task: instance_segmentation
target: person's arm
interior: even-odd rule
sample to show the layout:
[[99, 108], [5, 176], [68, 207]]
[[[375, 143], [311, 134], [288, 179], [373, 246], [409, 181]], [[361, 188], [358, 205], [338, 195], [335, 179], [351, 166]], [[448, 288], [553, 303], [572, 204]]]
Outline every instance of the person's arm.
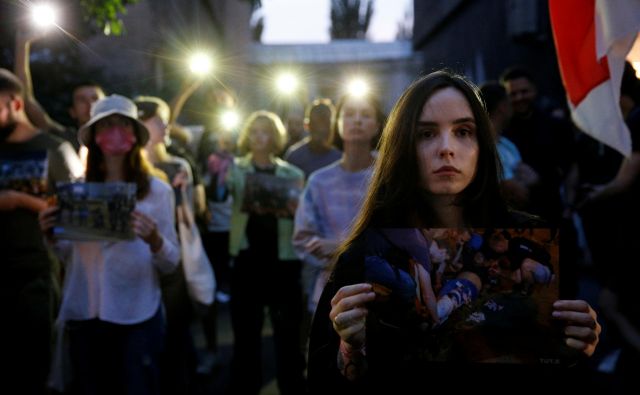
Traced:
[[170, 114], [169, 125], [175, 124], [186, 102], [189, 98], [198, 88], [203, 82], [203, 78], [197, 78], [193, 80], [186, 82], [176, 96], [171, 100], [170, 107]]
[[163, 186], [156, 190], [153, 185], [148, 197], [159, 200], [158, 204], [153, 205], [159, 209], [152, 213], [153, 217], [138, 211], [133, 211], [131, 219], [131, 225], [135, 234], [148, 244], [153, 256], [153, 262], [160, 272], [167, 273], [176, 269], [180, 258], [180, 250], [178, 243], [175, 225], [175, 203], [173, 190], [169, 186], [157, 181]]
[[340, 344], [337, 358], [338, 368], [343, 376], [351, 381], [356, 380], [364, 375], [367, 370], [366, 350], [365, 346], [366, 340], [366, 317], [368, 313], [366, 303], [373, 301], [375, 297], [371, 284], [361, 283], [342, 287], [331, 300], [331, 310], [329, 314], [334, 329], [340, 338]]
[[633, 183], [638, 177], [640, 173], [640, 152], [633, 152], [630, 158], [625, 158], [619, 169], [618, 173], [614, 179], [608, 183], [601, 186], [596, 186], [592, 192], [586, 198], [587, 202], [602, 200], [613, 197], [623, 192], [628, 190]]
[[60, 132], [65, 130], [64, 126], [52, 120], [36, 99], [34, 95], [30, 67], [30, 48], [32, 43], [36, 38], [36, 36], [31, 36], [23, 29], [18, 29], [16, 34], [15, 51], [15, 60], [14, 71], [16, 75], [22, 82], [24, 86], [24, 91], [25, 111], [29, 119], [37, 128], [47, 130], [54, 130]]
[[305, 188], [301, 196], [294, 218], [294, 229], [292, 240], [295, 252], [302, 261], [314, 267], [321, 268], [325, 268], [329, 263], [328, 256], [334, 251], [337, 246], [337, 241], [331, 240], [324, 237], [320, 234], [319, 223], [324, 220], [318, 215], [318, 208], [316, 204], [314, 183], [312, 179]]
[[207, 210], [205, 189], [203, 184], [198, 184], [194, 186], [194, 197], [193, 195], [195, 214], [198, 216], [204, 216]]
[[0, 193], [0, 211], [11, 211], [22, 208], [36, 213], [42, 211], [48, 206], [44, 199], [33, 196], [26, 193], [13, 190], [2, 190]]

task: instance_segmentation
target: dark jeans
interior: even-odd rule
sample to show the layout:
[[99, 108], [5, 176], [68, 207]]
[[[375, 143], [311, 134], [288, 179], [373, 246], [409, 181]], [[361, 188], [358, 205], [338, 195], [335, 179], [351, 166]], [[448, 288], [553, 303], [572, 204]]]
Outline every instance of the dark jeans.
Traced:
[[[211, 263], [216, 278], [217, 290], [229, 293], [231, 272], [230, 265], [230, 256], [228, 252], [229, 246], [229, 232], [215, 232], [203, 231], [201, 234], [204, 248]], [[202, 323], [206, 341], [206, 347], [208, 351], [216, 352], [218, 348], [218, 340], [217, 336], [218, 326], [218, 302], [214, 299], [213, 305], [207, 307], [202, 319]]]
[[231, 370], [231, 393], [236, 394], [258, 394], [262, 384], [262, 331], [264, 320], [264, 308], [268, 307], [273, 330], [273, 337], [275, 345], [275, 353], [276, 373], [279, 390], [282, 395], [305, 393], [304, 358], [300, 345], [300, 332], [303, 308], [300, 275], [301, 265], [299, 261], [270, 261], [244, 250], [236, 259], [232, 272], [231, 299], [230, 303], [232, 324], [234, 336], [234, 352]]
[[8, 274], [6, 278], [2, 281], [0, 293], [2, 302], [0, 306], [4, 319], [0, 333], [0, 348], [2, 352], [3, 367], [0, 376], [0, 393], [41, 394], [47, 394], [46, 382], [51, 361], [53, 309], [52, 286], [51, 277], [48, 273], [27, 281], [22, 281]]
[[164, 347], [160, 359], [161, 379], [160, 377], [161, 394], [171, 395], [176, 394], [190, 394], [195, 384], [196, 354], [193, 338], [191, 332], [191, 325], [194, 315], [192, 302], [189, 296], [182, 263], [174, 272], [161, 276], [162, 295], [166, 316], [166, 332], [164, 340]]
[[95, 319], [67, 322], [69, 337], [70, 354], [73, 374], [72, 394], [129, 394], [144, 395], [159, 394], [159, 376], [158, 359], [163, 346], [164, 332], [164, 320], [160, 307], [156, 314], [149, 320], [134, 325], [119, 325]]

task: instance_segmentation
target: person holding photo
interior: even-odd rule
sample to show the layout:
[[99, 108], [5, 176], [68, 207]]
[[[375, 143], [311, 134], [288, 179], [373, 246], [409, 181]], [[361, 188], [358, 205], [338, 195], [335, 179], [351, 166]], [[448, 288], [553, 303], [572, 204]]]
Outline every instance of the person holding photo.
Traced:
[[330, 272], [331, 257], [343, 238], [347, 234], [352, 221], [356, 216], [361, 206], [370, 178], [375, 157], [373, 151], [378, 140], [385, 118], [379, 99], [371, 95], [360, 97], [344, 94], [338, 102], [331, 135], [335, 145], [339, 146], [342, 151], [342, 157], [333, 163], [311, 173], [296, 212], [293, 239], [294, 249], [305, 265], [305, 271], [309, 280], [307, 291], [309, 298], [307, 305], [308, 310], [312, 316]]
[[[383, 322], [372, 323], [366, 319], [376, 295], [365, 277], [365, 260], [368, 248], [376, 244], [366, 239], [380, 228], [410, 228], [521, 227], [525, 224], [531, 225], [540, 219], [510, 211], [500, 194], [498, 173], [500, 169], [494, 137], [487, 114], [477, 88], [463, 77], [446, 71], [436, 71], [415, 81], [402, 95], [392, 111], [382, 135], [379, 153], [365, 202], [347, 239], [340, 248], [330, 281], [325, 288], [318, 307], [311, 332], [308, 374], [309, 385], [312, 393], [403, 393], [410, 388], [427, 388], [431, 391], [477, 392], [479, 386], [492, 381], [490, 393], [513, 392], [521, 389], [510, 386], [519, 378], [518, 384], [529, 389], [548, 378], [546, 370], [514, 366], [502, 370], [496, 365], [439, 364], [419, 359], [414, 352], [419, 345], [411, 342], [414, 337], [406, 337]], [[567, 345], [587, 356], [593, 355], [601, 330], [594, 311], [587, 302], [579, 300], [556, 300], [551, 316], [559, 322]], [[569, 375], [567, 370], [561, 370], [561, 375]], [[581, 383], [571, 381], [575, 388]]]
[[0, 285], [0, 298], [7, 325], [3, 325], [4, 333], [1, 344], [3, 364], [9, 368], [4, 371], [3, 389], [9, 393], [45, 394], [51, 354], [50, 340], [52, 333], [55, 304], [54, 291], [59, 285], [53, 275], [57, 265], [48, 252], [38, 225], [38, 212], [47, 207], [46, 198], [55, 192], [56, 182], [72, 181], [81, 176], [82, 166], [71, 145], [38, 128], [29, 120], [25, 109], [27, 96], [23, 85], [17, 77], [8, 70], [0, 68], [0, 250], [2, 254], [2, 279]]
[[[286, 143], [286, 133], [281, 120], [274, 112], [256, 111], [248, 117], [239, 135], [238, 146], [241, 156], [235, 159], [235, 164], [229, 172], [227, 185], [233, 198], [230, 235], [230, 254], [234, 259], [231, 276], [231, 296], [230, 303], [232, 327], [234, 335], [234, 350], [231, 368], [231, 394], [258, 394], [262, 385], [262, 331], [265, 307], [269, 308], [275, 346], [276, 375], [281, 395], [305, 393], [304, 360], [300, 345], [300, 328], [303, 309], [300, 279], [301, 265], [294, 252], [291, 240], [295, 207], [285, 216], [277, 216], [273, 207], [259, 205], [257, 210], [246, 212], [246, 208], [256, 207], [256, 201], [271, 202], [280, 207], [283, 197], [274, 194], [278, 181], [285, 179], [302, 187], [304, 176], [302, 170], [276, 157]], [[274, 177], [274, 185], [264, 185], [257, 189], [257, 179]], [[254, 194], [245, 194], [247, 189], [254, 190]]]
[[131, 100], [119, 95], [111, 95], [96, 102], [91, 111], [91, 118], [79, 131], [80, 142], [89, 148], [88, 160], [85, 178], [87, 182], [135, 182], [137, 202], [130, 218], [130, 226], [136, 238], [130, 240], [110, 241], [85, 241], [55, 240], [51, 233], [59, 208], [54, 206], [43, 210], [39, 215], [40, 228], [49, 235], [57, 253], [67, 265], [64, 286], [58, 321], [66, 323], [66, 330], [69, 336], [69, 351], [73, 374], [72, 391], [79, 394], [124, 393], [159, 394], [158, 358], [163, 347], [164, 325], [159, 277], [161, 273], [171, 272], [177, 267], [180, 256], [175, 229], [173, 189], [166, 183], [151, 175], [151, 165], [142, 157], [141, 150], [149, 139], [149, 131], [137, 118], [137, 108]]

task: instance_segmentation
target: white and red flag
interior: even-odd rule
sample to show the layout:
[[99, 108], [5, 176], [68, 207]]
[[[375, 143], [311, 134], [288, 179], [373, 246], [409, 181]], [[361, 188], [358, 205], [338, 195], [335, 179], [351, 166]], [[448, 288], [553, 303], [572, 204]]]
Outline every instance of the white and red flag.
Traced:
[[640, 30], [640, 0], [549, 0], [550, 15], [560, 70], [573, 120], [579, 128], [596, 139], [617, 150], [627, 157], [631, 156], [631, 140], [630, 133], [624, 122], [619, 105], [620, 87], [625, 60]]

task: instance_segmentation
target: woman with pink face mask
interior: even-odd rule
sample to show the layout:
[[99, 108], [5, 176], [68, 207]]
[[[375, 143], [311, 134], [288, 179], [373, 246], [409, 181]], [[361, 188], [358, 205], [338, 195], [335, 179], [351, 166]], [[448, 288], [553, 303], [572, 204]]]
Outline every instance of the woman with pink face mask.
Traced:
[[51, 235], [59, 207], [51, 207], [40, 213], [40, 226], [49, 238], [61, 260], [66, 263], [65, 281], [58, 321], [64, 324], [69, 337], [69, 353], [73, 374], [72, 389], [80, 394], [119, 393], [158, 394], [158, 357], [163, 345], [164, 331], [159, 274], [174, 271], [180, 258], [174, 223], [174, 195], [170, 186], [152, 175], [150, 166], [141, 154], [141, 149], [150, 137], [145, 125], [137, 120], [137, 108], [133, 102], [122, 96], [112, 95], [95, 102], [91, 112], [91, 119], [79, 130], [79, 139], [89, 150], [86, 177], [86, 182], [126, 182], [135, 184], [137, 201], [130, 218], [130, 226], [135, 238], [128, 240], [101, 240], [95, 241], [55, 240]]

